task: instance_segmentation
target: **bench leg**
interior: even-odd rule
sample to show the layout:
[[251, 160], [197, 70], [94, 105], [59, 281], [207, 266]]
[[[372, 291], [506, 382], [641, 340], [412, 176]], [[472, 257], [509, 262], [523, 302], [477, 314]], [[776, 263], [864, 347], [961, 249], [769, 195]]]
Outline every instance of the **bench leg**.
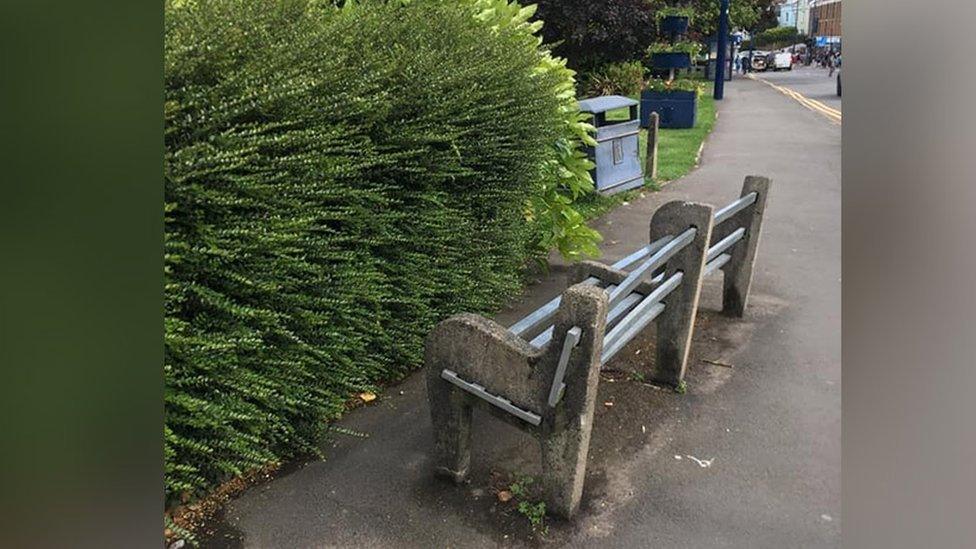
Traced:
[[592, 411], [589, 416], [583, 415], [571, 419], [570, 423], [544, 437], [542, 441], [542, 458], [543, 474], [542, 483], [548, 512], [565, 519], [571, 518], [579, 508], [584, 483], [587, 457], [592, 426]]
[[548, 511], [554, 515], [569, 519], [577, 512], [581, 500], [601, 366], [600, 360], [607, 312], [607, 300], [605, 292], [593, 286], [574, 285], [563, 294], [562, 319], [557, 326], [557, 333], [564, 333], [572, 325], [582, 329], [580, 341], [570, 356], [566, 377], [566, 391], [561, 402], [556, 406], [542, 427], [540, 435], [543, 471], [542, 484]]
[[686, 202], [670, 202], [658, 209], [652, 218], [650, 234], [652, 242], [667, 234], [677, 235], [694, 226], [697, 232], [693, 241], [668, 261], [664, 276], [666, 280], [676, 273], [682, 272], [682, 283], [664, 299], [665, 308], [657, 320], [657, 352], [656, 369], [652, 377], [657, 382], [675, 387], [679, 387], [683, 380], [699, 298], [704, 261], [711, 235], [712, 223], [712, 208], [708, 205]]
[[746, 176], [741, 195], [742, 197], [752, 192], [757, 192], [757, 201], [728, 221], [730, 227], [745, 227], [746, 235], [742, 242], [733, 247], [730, 260], [723, 267], [723, 314], [734, 317], [743, 317], [749, 296], [760, 235], [766, 199], [770, 183], [770, 178], [758, 176]]
[[433, 427], [434, 445], [433, 455], [435, 472], [438, 476], [449, 478], [457, 483], [464, 481], [469, 471], [471, 448], [470, 449], [471, 435], [472, 408], [463, 391], [445, 382], [440, 377], [440, 372], [428, 371], [428, 399]]

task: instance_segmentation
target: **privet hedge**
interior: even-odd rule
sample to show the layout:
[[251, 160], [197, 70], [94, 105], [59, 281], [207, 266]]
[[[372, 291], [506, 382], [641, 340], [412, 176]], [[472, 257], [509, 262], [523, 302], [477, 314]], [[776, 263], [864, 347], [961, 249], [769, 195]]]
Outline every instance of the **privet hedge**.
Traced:
[[408, 5], [363, 5], [347, 11], [301, 1], [193, 0], [167, 4], [165, 43], [165, 480], [168, 503], [199, 493], [225, 478], [299, 452], [312, 451], [328, 420], [341, 412], [349, 395], [396, 377], [420, 363], [423, 338], [435, 322], [457, 311], [488, 311], [521, 286], [520, 273], [540, 236], [526, 219], [526, 206], [541, 187], [541, 168], [552, 161], [554, 144], [566, 131], [558, 77], [537, 69], [540, 59], [535, 37], [515, 27], [493, 28], [476, 19], [473, 6], [448, 2], [415, 2]]

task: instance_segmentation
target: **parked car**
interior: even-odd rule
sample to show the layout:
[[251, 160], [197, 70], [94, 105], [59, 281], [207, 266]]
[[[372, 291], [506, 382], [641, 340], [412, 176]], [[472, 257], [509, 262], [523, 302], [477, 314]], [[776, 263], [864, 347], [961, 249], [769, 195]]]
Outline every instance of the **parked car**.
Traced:
[[792, 54], [788, 52], [772, 52], [767, 55], [766, 60], [766, 67], [775, 71], [782, 70], [792, 70], [793, 60]]
[[765, 71], [767, 68], [766, 56], [766, 52], [761, 52], [757, 51], [753, 53], [751, 61], [751, 67], [753, 71]]

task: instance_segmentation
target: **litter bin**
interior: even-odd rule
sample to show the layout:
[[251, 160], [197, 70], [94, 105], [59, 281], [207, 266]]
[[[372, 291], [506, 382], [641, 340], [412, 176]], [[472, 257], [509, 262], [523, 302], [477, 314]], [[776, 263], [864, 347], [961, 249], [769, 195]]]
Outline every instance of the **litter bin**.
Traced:
[[[579, 101], [580, 111], [593, 114], [593, 124], [597, 130], [595, 147], [588, 147], [587, 151], [595, 166], [591, 172], [598, 192], [602, 194], [611, 194], [643, 186], [643, 171], [639, 156], [639, 136], [638, 101], [622, 96], [603, 96]], [[627, 120], [607, 120], [606, 112], [627, 107], [629, 115]]]

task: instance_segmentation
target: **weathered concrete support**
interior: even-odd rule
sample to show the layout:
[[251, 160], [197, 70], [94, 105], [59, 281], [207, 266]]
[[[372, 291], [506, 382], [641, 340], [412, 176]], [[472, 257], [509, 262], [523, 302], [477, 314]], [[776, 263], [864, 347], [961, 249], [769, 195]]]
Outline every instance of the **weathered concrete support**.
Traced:
[[712, 207], [704, 204], [685, 202], [670, 202], [658, 209], [653, 216], [650, 227], [650, 242], [667, 235], [679, 235], [691, 226], [697, 229], [693, 241], [669, 260], [665, 267], [664, 280], [679, 272], [683, 273], [681, 285], [664, 299], [665, 308], [657, 320], [657, 361], [651, 378], [660, 383], [678, 387], [683, 380], [699, 298], [705, 257], [711, 237], [713, 212]]
[[645, 177], [649, 177], [652, 179], [657, 179], [657, 162], [658, 142], [659, 116], [657, 112], [652, 112], [649, 116], [649, 125], [647, 129], [647, 145], [645, 161]]
[[561, 401], [544, 416], [540, 437], [543, 463], [542, 485], [547, 506], [555, 514], [568, 519], [577, 512], [581, 499], [599, 379], [600, 363], [607, 312], [607, 295], [602, 289], [586, 285], [574, 285], [566, 291], [557, 317], [555, 333], [562, 334], [550, 347], [554, 365], [562, 346], [562, 340], [568, 330], [576, 325], [583, 329], [579, 343], [571, 354], [565, 379], [566, 389]]
[[433, 427], [435, 473], [459, 483], [465, 480], [469, 471], [472, 412], [472, 407], [466, 394], [459, 388], [441, 379], [440, 372], [428, 368], [427, 375], [428, 397]]
[[[434, 457], [435, 473], [459, 482], [466, 478], [470, 462], [471, 412], [474, 405], [485, 406], [498, 416], [540, 439], [544, 469], [542, 483], [548, 510], [569, 519], [576, 511], [580, 502], [594, 411], [607, 309], [607, 295], [601, 288], [578, 283], [565, 291], [555, 317], [553, 338], [543, 350], [537, 350], [493, 321], [471, 314], [456, 315], [440, 323], [428, 337], [425, 352], [428, 393], [435, 440]], [[499, 410], [489, 402], [467, 392], [441, 378], [445, 369], [455, 372], [459, 378], [482, 387], [488, 393], [502, 397], [518, 408], [542, 418], [537, 426]], [[567, 332], [575, 326], [581, 329], [580, 341], [571, 352], [564, 379], [566, 386], [562, 399], [553, 407], [548, 405], [548, 396]]]
[[731, 259], [720, 269], [724, 272], [723, 289], [723, 313], [729, 316], [743, 317], [751, 288], [754, 266], [759, 243], [765, 206], [771, 181], [766, 176], [746, 176], [740, 196], [745, 196], [753, 192], [758, 193], [755, 202], [742, 210], [715, 228], [715, 242], [742, 226], [746, 231], [742, 240], [730, 250]]

